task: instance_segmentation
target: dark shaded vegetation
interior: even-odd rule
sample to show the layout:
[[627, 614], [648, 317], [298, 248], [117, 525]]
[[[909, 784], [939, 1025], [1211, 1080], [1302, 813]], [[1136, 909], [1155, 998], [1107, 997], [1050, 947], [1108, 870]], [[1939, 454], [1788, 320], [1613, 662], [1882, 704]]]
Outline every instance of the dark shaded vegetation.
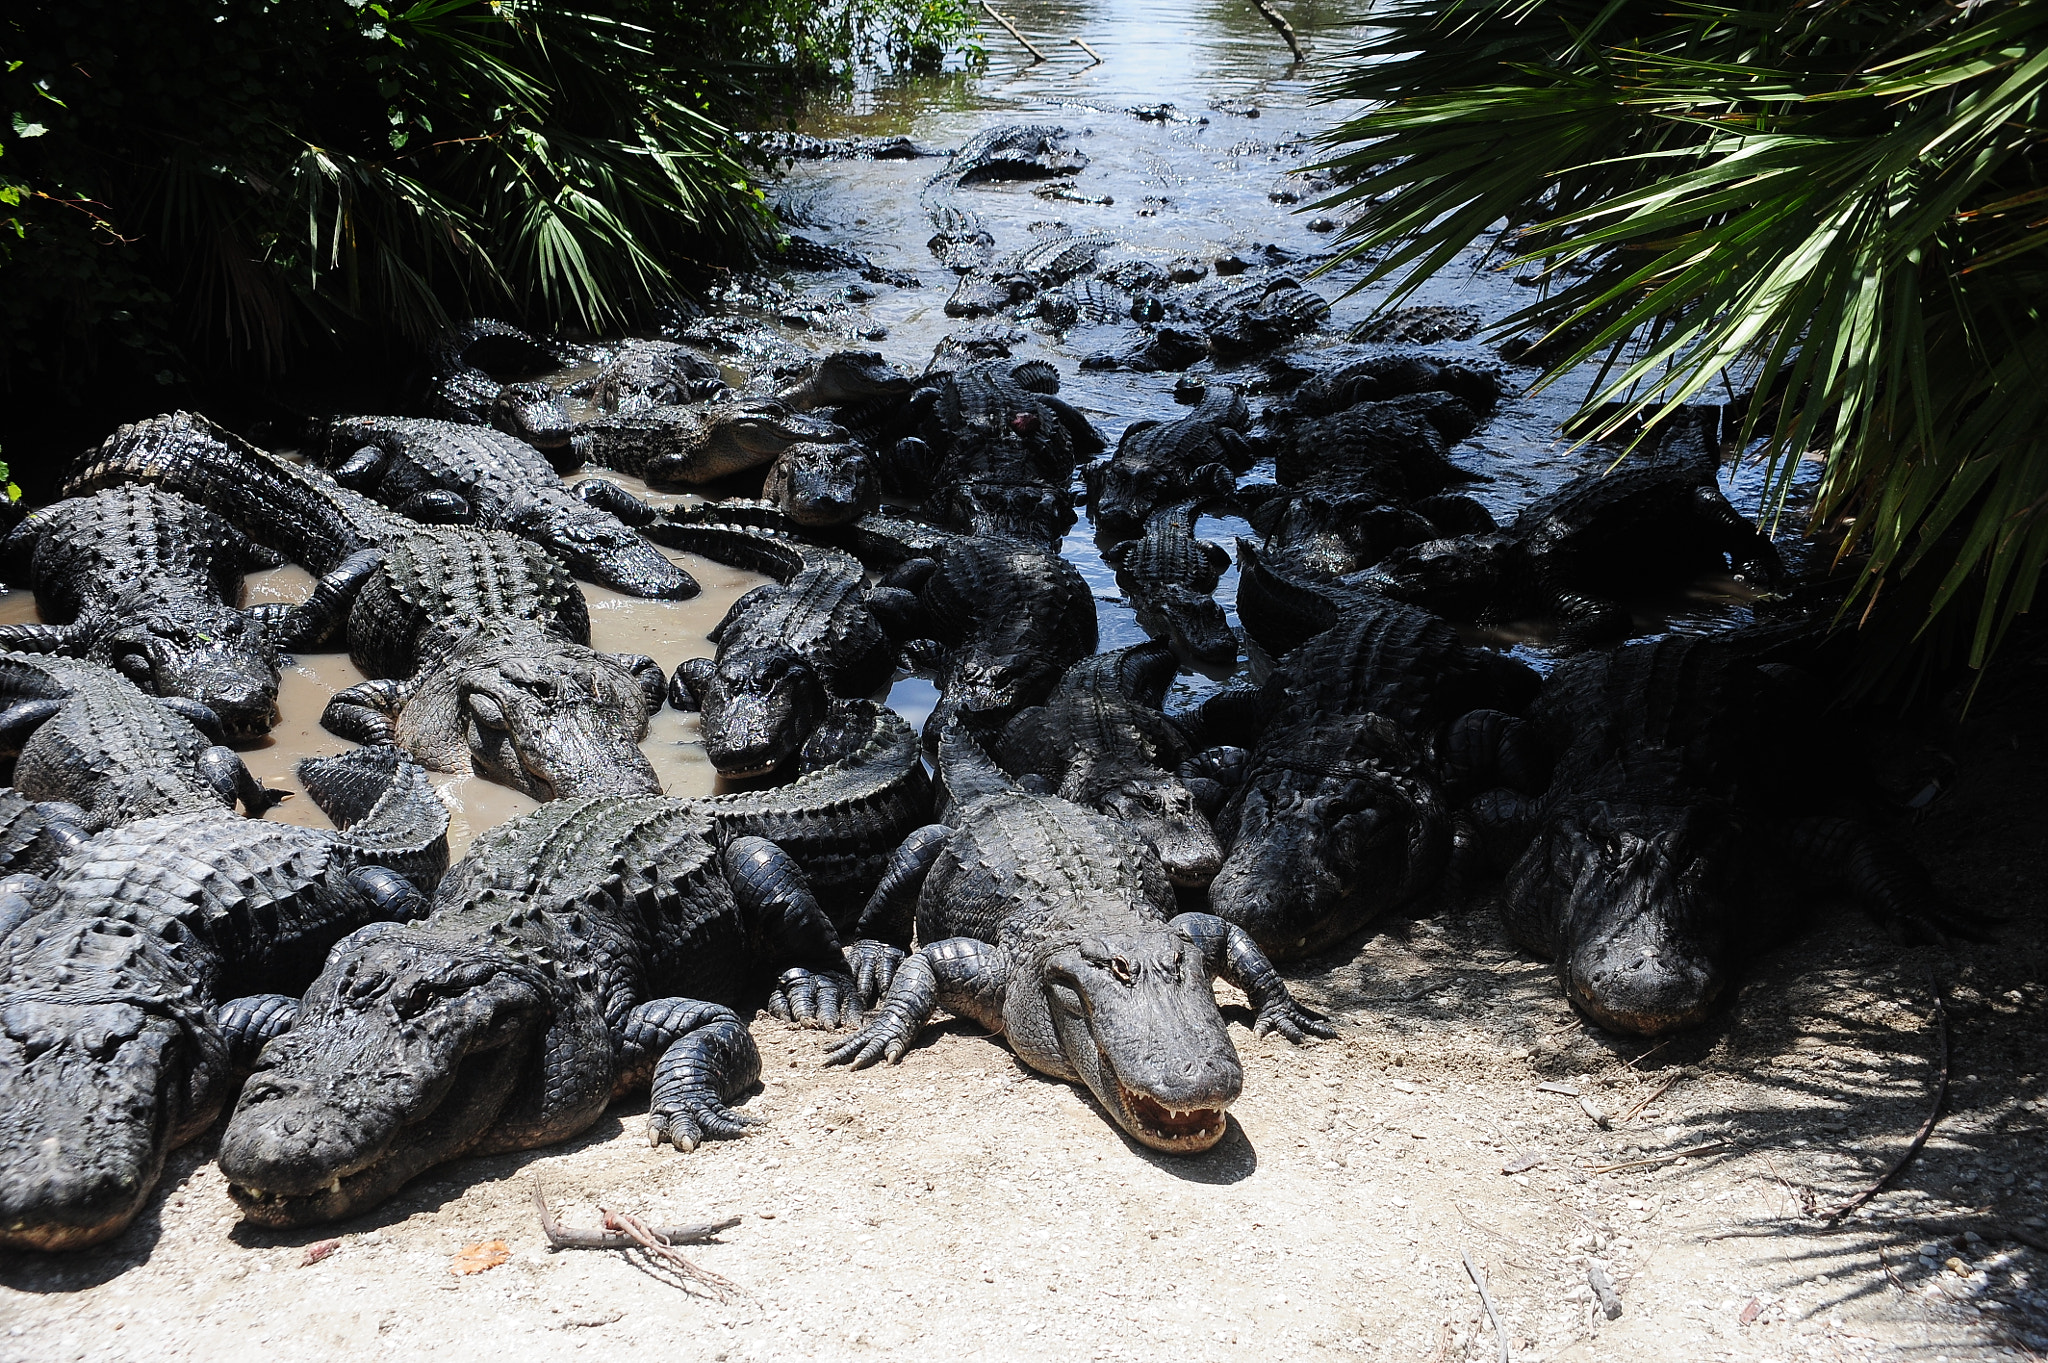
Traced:
[[667, 299], [774, 238], [752, 171], [727, 130], [772, 119], [806, 88], [834, 80], [858, 58], [929, 66], [966, 25], [955, 0], [855, 0], [827, 7], [780, 0], [689, 6], [650, 0], [433, 0], [386, 5], [354, 0], [213, 0], [210, 4], [133, 6], [102, 0], [30, 0], [0, 20], [8, 127], [0, 132], [0, 380], [13, 410], [5, 450], [35, 492], [53, 465], [118, 421], [206, 397], [291, 410], [319, 391], [400, 389], [425, 340], [450, 318], [485, 310], [539, 327], [608, 328], [646, 320]]

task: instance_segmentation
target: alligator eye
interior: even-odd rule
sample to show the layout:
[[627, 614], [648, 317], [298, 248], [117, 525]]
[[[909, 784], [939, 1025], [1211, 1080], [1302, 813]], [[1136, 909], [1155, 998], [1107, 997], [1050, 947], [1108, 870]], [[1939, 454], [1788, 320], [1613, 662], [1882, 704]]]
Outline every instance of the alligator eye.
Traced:
[[469, 707], [472, 718], [481, 726], [488, 729], [503, 731], [509, 727], [507, 719], [501, 706], [495, 699], [482, 693], [472, 693], [469, 699]]
[[1121, 983], [1129, 987], [1134, 981], [1134, 976], [1132, 968], [1128, 960], [1119, 956], [1112, 957], [1108, 964], [1108, 968], [1114, 977]]

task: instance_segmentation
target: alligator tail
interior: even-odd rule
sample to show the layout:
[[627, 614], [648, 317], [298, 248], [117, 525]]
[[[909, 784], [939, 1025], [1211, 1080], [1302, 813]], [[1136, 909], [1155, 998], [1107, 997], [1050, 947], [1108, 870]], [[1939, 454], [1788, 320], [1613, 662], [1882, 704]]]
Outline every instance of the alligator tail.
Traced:
[[1020, 792], [1022, 788], [987, 753], [980, 738], [956, 719], [949, 723], [940, 740], [937, 767], [944, 808], [941, 817], [950, 823], [953, 806], [985, 795]]
[[430, 892], [447, 866], [449, 815], [422, 768], [392, 747], [365, 747], [334, 756], [309, 758], [298, 764], [298, 777], [320, 809], [343, 830], [338, 841], [357, 852], [362, 863], [385, 867], [406, 877], [423, 891]]
[[740, 525], [690, 523], [665, 516], [644, 528], [645, 536], [664, 546], [697, 554], [723, 564], [765, 574], [786, 585], [806, 564], [806, 556], [820, 552], [800, 546], [769, 531]]

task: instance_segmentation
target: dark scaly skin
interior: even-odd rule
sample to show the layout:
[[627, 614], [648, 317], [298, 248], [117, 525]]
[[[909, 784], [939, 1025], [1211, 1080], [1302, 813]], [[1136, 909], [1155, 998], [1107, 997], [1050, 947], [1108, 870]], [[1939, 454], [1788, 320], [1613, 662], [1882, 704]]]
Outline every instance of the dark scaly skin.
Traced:
[[714, 659], [692, 659], [678, 666], [669, 697], [679, 707], [701, 710], [706, 753], [722, 776], [761, 775], [790, 760], [823, 717], [830, 697], [859, 698], [878, 690], [893, 669], [894, 649], [870, 606], [859, 562], [838, 550], [802, 545], [756, 531], [671, 518], [649, 529], [663, 543], [776, 577], [778, 584], [755, 589], [739, 599], [709, 637], [718, 647]]
[[651, 407], [678, 405], [714, 400], [724, 395], [726, 387], [718, 364], [677, 343], [665, 341], [627, 340], [596, 375], [571, 390], [607, 413], [620, 413]]
[[1114, 568], [1142, 629], [1196, 665], [1233, 668], [1239, 657], [1239, 641], [1214, 595], [1223, 570], [1230, 565], [1230, 554], [1220, 546], [1195, 537], [1199, 503], [1183, 502], [1159, 509], [1147, 519], [1142, 536], [1104, 549], [1102, 558]]
[[1221, 359], [1232, 359], [1274, 348], [1315, 330], [1329, 315], [1329, 305], [1324, 299], [1285, 276], [1249, 277], [1213, 286], [1202, 294], [1198, 307], [1212, 352]]
[[858, 406], [901, 399], [909, 394], [917, 381], [910, 375], [888, 364], [877, 351], [838, 351], [824, 357], [807, 375], [776, 393], [776, 400], [792, 411]]
[[1098, 543], [1107, 547], [1139, 535], [1148, 517], [1159, 509], [1186, 500], [1227, 495], [1235, 485], [1235, 476], [1251, 468], [1255, 456], [1241, 434], [1250, 423], [1249, 409], [1239, 392], [1224, 384], [1210, 384], [1193, 414], [1171, 422], [1141, 421], [1128, 426], [1111, 458], [1090, 468], [1086, 474]]
[[1364, 402], [1381, 402], [1415, 393], [1444, 392], [1461, 400], [1478, 413], [1492, 410], [1505, 386], [1504, 372], [1497, 367], [1410, 353], [1380, 353], [1317, 372], [1294, 391], [1283, 406], [1302, 417], [1328, 416]]
[[1048, 125], [1016, 125], [987, 130], [974, 136], [954, 154], [950, 163], [928, 180], [928, 187], [967, 184], [1008, 179], [1046, 178], [1074, 174], [1087, 166], [1090, 158], [1068, 146], [1065, 129]]
[[554, 349], [504, 322], [478, 318], [459, 323], [442, 333], [433, 344], [430, 357], [434, 370], [430, 408], [434, 417], [463, 424], [490, 425], [540, 448], [558, 448], [568, 443], [570, 421], [551, 390], [542, 383], [503, 383], [496, 375], [530, 376], [559, 368], [564, 358]]
[[208, 1127], [264, 1041], [290, 1025], [295, 1008], [277, 992], [297, 993], [313, 978], [332, 943], [365, 923], [418, 911], [446, 862], [446, 812], [420, 770], [387, 751], [366, 750], [301, 764], [305, 784], [343, 832], [234, 819], [219, 809], [153, 817], [102, 835], [68, 853], [27, 896], [31, 911], [0, 939], [0, 1085], [10, 1120], [0, 1126], [0, 1246], [58, 1251], [98, 1243], [125, 1229], [155, 1185], [167, 1152]]
[[1053, 796], [1028, 794], [1009, 779], [957, 728], [947, 732], [939, 757], [949, 801], [943, 824], [906, 844], [905, 866], [875, 896], [867, 926], [876, 929], [914, 902], [920, 951], [902, 963], [875, 1018], [827, 1054], [831, 1063], [897, 1062], [938, 1006], [1005, 1035], [1018, 1058], [1040, 1071], [1087, 1087], [1122, 1129], [1149, 1148], [1193, 1154], [1212, 1147], [1226, 1132], [1225, 1110], [1242, 1092], [1242, 1068], [1215, 1002], [1211, 980], [1219, 974], [1245, 990], [1258, 1014], [1257, 1031], [1277, 1030], [1292, 1040], [1333, 1031], [1301, 1009], [1244, 933], [1207, 914], [1172, 915], [1173, 891], [1151, 847], [1114, 821]]
[[91, 662], [44, 655], [0, 654], [0, 746], [15, 754], [13, 784], [29, 800], [66, 802], [81, 808], [80, 827], [91, 833], [161, 814], [231, 810], [239, 799], [250, 814], [259, 816], [282, 796], [260, 786], [236, 754], [194, 723], [212, 723], [212, 714], [188, 701], [153, 698], [113, 670]]
[[820, 443], [807, 441], [790, 445], [774, 461], [764, 478], [762, 498], [780, 507], [796, 526], [816, 530], [848, 524], [879, 507], [881, 489], [873, 455], [866, 446], [853, 442]]
[[33, 586], [44, 623], [0, 627], [0, 646], [33, 651], [58, 651], [112, 666], [155, 695], [185, 697], [211, 708], [230, 742], [258, 739], [276, 723], [280, 662], [278, 641], [266, 621], [237, 609], [244, 566], [252, 556], [250, 543], [219, 516], [181, 497], [151, 487], [127, 487], [64, 500], [30, 514], [8, 537], [3, 550], [12, 576]]
[[1100, 253], [1116, 244], [1116, 238], [1102, 233], [1050, 235], [981, 269], [963, 276], [944, 310], [949, 317], [983, 317], [1030, 298], [1044, 288], [1060, 284], [1092, 270]]
[[1438, 493], [1457, 483], [1485, 480], [1448, 460], [1448, 449], [1478, 426], [1478, 416], [1466, 403], [1445, 393], [1423, 393], [1381, 402], [1361, 402], [1325, 417], [1296, 420], [1271, 436], [1277, 481], [1286, 486], [1317, 486], [1331, 491], [1374, 490], [1387, 500], [1406, 502]]
[[357, 596], [347, 624], [352, 661], [376, 680], [336, 693], [322, 719], [327, 728], [362, 743], [395, 743], [432, 771], [473, 772], [544, 801], [582, 793], [655, 794], [659, 781], [638, 745], [662, 694], [659, 666], [641, 656], [600, 653], [588, 647], [588, 612], [580, 591], [561, 565], [530, 543], [506, 535], [444, 527], [419, 530], [391, 541], [380, 568]]
[[556, 803], [484, 834], [444, 879], [425, 920], [364, 930], [338, 945], [306, 998], [295, 1030], [266, 1048], [221, 1141], [220, 1165], [246, 1218], [264, 1226], [297, 1226], [359, 1214], [425, 1171], [452, 1158], [552, 1145], [588, 1128], [615, 1097], [651, 1085], [649, 1136], [688, 1151], [704, 1138], [739, 1136], [748, 1121], [726, 1105], [759, 1077], [759, 1057], [745, 1026], [730, 1007], [756, 979], [777, 979], [771, 1010], [826, 1027], [858, 1016], [857, 987], [835, 934], [785, 855], [761, 838], [737, 838], [720, 851], [708, 813], [690, 802], [658, 798], [593, 797]]
[[322, 460], [341, 480], [414, 518], [506, 531], [530, 539], [558, 555], [579, 575], [630, 595], [683, 600], [698, 594], [698, 585], [612, 513], [582, 499], [561, 483], [552, 465], [531, 445], [492, 429], [443, 421], [388, 417], [358, 417], [334, 422], [328, 431]]
[[704, 797], [695, 802], [712, 816], [720, 837], [759, 836], [777, 844], [802, 868], [819, 903], [843, 936], [848, 935], [899, 844], [931, 816], [931, 790], [916, 732], [893, 711], [866, 699], [835, 701], [798, 755], [796, 780], [770, 789]]
[[1209, 884], [1224, 859], [1215, 832], [1176, 772], [1194, 753], [1186, 738], [1159, 707], [1176, 669], [1172, 653], [1159, 644], [1142, 644], [1116, 652], [1087, 657], [1070, 668], [1043, 705], [1024, 710], [1008, 722], [995, 746], [996, 756], [1013, 776], [1037, 776], [1062, 798], [1120, 821], [1153, 847], [1173, 884], [1194, 888]]
[[846, 432], [826, 420], [788, 411], [778, 403], [733, 399], [682, 405], [644, 406], [589, 420], [579, 427], [573, 446], [583, 461], [637, 476], [656, 486], [696, 486], [770, 463], [795, 443], [844, 441]]
[[1560, 754], [1550, 788], [1525, 824], [1534, 834], [1509, 873], [1501, 901], [1504, 920], [1518, 942], [1555, 962], [1567, 1000], [1604, 1028], [1653, 1036], [1698, 1024], [1729, 994], [1744, 962], [1796, 926], [1805, 897], [1791, 888], [1798, 879], [1847, 892], [1899, 935], [1920, 939], [1976, 934], [1983, 924], [1943, 901], [1917, 862], [1840, 809], [1824, 781], [1842, 764], [1822, 752], [1816, 717], [1801, 714], [1732, 641], [1678, 634], [1572, 660], [1553, 673], [1530, 717]]

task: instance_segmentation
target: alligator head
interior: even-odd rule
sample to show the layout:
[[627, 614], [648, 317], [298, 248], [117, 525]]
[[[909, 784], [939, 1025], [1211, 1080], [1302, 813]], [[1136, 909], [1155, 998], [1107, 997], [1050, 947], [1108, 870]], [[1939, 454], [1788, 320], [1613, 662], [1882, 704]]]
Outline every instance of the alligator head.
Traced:
[[1242, 1092], [1242, 1067], [1219, 1011], [1199, 951], [1178, 931], [1164, 926], [1085, 937], [1057, 947], [1042, 958], [1041, 992], [1011, 988], [1006, 995], [1006, 1028], [1015, 1043], [1028, 1047], [1048, 1029], [1061, 1057], [1107, 1111], [1132, 1137], [1152, 1148], [1176, 1154], [1196, 1154], [1215, 1145], [1225, 1133], [1227, 1108]]
[[542, 449], [556, 449], [568, 446], [574, 433], [574, 424], [554, 390], [543, 381], [523, 381], [504, 385], [493, 400], [490, 423], [497, 429]]
[[623, 658], [548, 639], [515, 645], [488, 639], [459, 646], [443, 666], [435, 670], [406, 705], [394, 725], [394, 742], [433, 769], [470, 771], [543, 801], [591, 794], [660, 794], [658, 778], [637, 744], [645, 736], [650, 708], [648, 688]]
[[940, 700], [928, 718], [923, 732], [925, 747], [935, 749], [947, 725], [957, 718], [970, 729], [986, 730], [1000, 727], [1020, 710], [1041, 700], [1057, 681], [1063, 669], [1050, 659], [1012, 654], [991, 654], [976, 648], [954, 653], [947, 661]]
[[[116, 1235], [130, 1223], [155, 1183], [168, 1149], [198, 1134], [218, 1110], [226, 1077], [220, 1033], [192, 998], [197, 991], [160, 940], [145, 932], [115, 933], [113, 920], [77, 915], [40, 940], [26, 941], [41, 926], [33, 919], [14, 930], [7, 973], [21, 986], [0, 1005], [0, 1101], [9, 1117], [0, 1127], [0, 1246], [48, 1251], [82, 1247]], [[105, 979], [105, 1000], [68, 1002], [49, 985], [80, 970]]]
[[1483, 533], [1427, 541], [1396, 551], [1348, 581], [1399, 600], [1424, 603], [1441, 612], [1468, 613], [1481, 610], [1494, 599], [1502, 582], [1509, 579], [1515, 562], [1515, 543], [1506, 533]]
[[474, 1148], [499, 1121], [526, 1071], [560, 1031], [589, 1031], [590, 1021], [573, 1008], [556, 1015], [562, 990], [551, 988], [553, 968], [516, 944], [451, 940], [414, 927], [373, 924], [336, 945], [322, 974], [307, 993], [293, 1030], [267, 1043], [221, 1138], [218, 1162], [246, 1219], [284, 1228], [348, 1216], [382, 1201], [418, 1173]]
[[695, 597], [702, 589], [693, 577], [661, 554], [655, 546], [608, 511], [589, 504], [562, 488], [549, 488], [546, 493], [510, 508], [502, 528], [554, 551], [575, 575], [629, 595], [650, 598], [680, 600]]
[[1745, 897], [1734, 881], [1735, 870], [1749, 853], [1733, 814], [1721, 805], [1661, 806], [1590, 803], [1549, 822], [1539, 843], [1517, 868], [1518, 879], [1539, 858], [1553, 890], [1556, 957], [1568, 999], [1598, 1024], [1613, 1030], [1653, 1036], [1699, 1024], [1715, 1005], [1729, 984], [1730, 937]]
[[690, 670], [688, 680], [702, 714], [702, 737], [710, 761], [721, 776], [735, 779], [764, 775], [782, 764], [798, 751], [825, 715], [831, 701], [814, 668], [795, 651], [782, 643], [732, 648], [708, 667], [702, 660], [683, 665]]
[[259, 739], [277, 723], [280, 659], [276, 639], [260, 620], [229, 607], [170, 610], [158, 606], [98, 640], [88, 657], [111, 666], [149, 692], [162, 697], [187, 697], [208, 707], [221, 720], [222, 738], [229, 742]]
[[824, 528], [850, 523], [879, 506], [880, 488], [874, 464], [865, 446], [850, 442], [828, 444], [806, 441], [789, 446], [770, 469], [763, 486], [763, 498], [779, 505], [798, 526]]
[[1132, 597], [1133, 610], [1149, 633], [1162, 638], [1176, 651], [1196, 663], [1234, 668], [1239, 656], [1239, 640], [1229, 625], [1224, 610], [1212, 594], [1173, 582], [1154, 592]]
[[797, 411], [853, 404], [908, 395], [916, 380], [885, 362], [877, 351], [842, 351], [826, 356], [811, 375], [777, 394], [777, 400]]
[[1018, 540], [1042, 546], [1056, 546], [1077, 520], [1070, 495], [1066, 490], [1035, 482], [977, 479], [950, 485], [934, 498], [934, 510], [943, 521], [966, 529], [975, 534]]
[[1194, 794], [1175, 776], [1136, 777], [1096, 793], [1085, 803], [1115, 818], [1153, 846], [1173, 884], [1195, 889], [1210, 883], [1225, 859], [1213, 828], [1197, 804]]
[[648, 463], [644, 478], [653, 485], [701, 482], [700, 470], [706, 467], [748, 468], [770, 463], [791, 446], [802, 442], [835, 443], [848, 440], [846, 430], [823, 418], [789, 412], [778, 403], [768, 402], [733, 406], [710, 414], [702, 447], [656, 457]]

